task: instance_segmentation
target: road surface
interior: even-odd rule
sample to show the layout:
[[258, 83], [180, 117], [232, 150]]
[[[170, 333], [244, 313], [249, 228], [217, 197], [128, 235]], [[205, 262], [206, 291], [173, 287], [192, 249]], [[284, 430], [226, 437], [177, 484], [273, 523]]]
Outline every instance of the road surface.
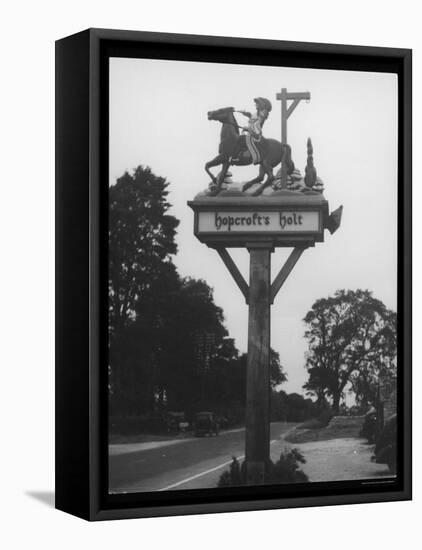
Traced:
[[[161, 442], [157, 445], [133, 444], [109, 445], [109, 489], [111, 493], [116, 493], [205, 488], [215, 488], [222, 472], [228, 468], [233, 456], [243, 460], [245, 432], [244, 428], [220, 432], [220, 436], [182, 439], [165, 442]], [[271, 424], [271, 441], [272, 447], [278, 442], [283, 434], [295, 425], [290, 423], [277, 422]]]

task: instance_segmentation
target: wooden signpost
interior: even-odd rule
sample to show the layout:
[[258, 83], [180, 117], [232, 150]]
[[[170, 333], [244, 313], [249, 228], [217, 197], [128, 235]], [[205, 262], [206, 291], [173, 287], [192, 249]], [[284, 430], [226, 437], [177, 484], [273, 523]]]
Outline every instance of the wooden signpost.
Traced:
[[[275, 193], [264, 197], [232, 196], [208, 197], [200, 196], [187, 204], [194, 210], [194, 233], [199, 240], [217, 251], [243, 295], [249, 308], [247, 368], [246, 426], [246, 447], [245, 452], [248, 480], [252, 483], [263, 483], [265, 467], [269, 460], [269, 411], [270, 393], [269, 364], [270, 342], [270, 309], [274, 299], [304, 251], [324, 239], [324, 230], [329, 224], [328, 203], [322, 195], [288, 195]], [[249, 283], [243, 277], [228, 251], [229, 247], [242, 247], [248, 250], [250, 258]], [[271, 255], [276, 247], [293, 247], [292, 252], [275, 278], [271, 283]]]
[[[245, 455], [248, 484], [259, 484], [265, 482], [265, 472], [270, 459], [270, 309], [274, 299], [304, 251], [318, 242], [323, 242], [325, 228], [332, 233], [340, 226], [341, 208], [329, 215], [328, 203], [321, 193], [303, 193], [286, 190], [282, 184], [282, 189], [257, 197], [241, 192], [223, 191], [217, 197], [203, 192], [187, 204], [194, 210], [194, 234], [203, 243], [216, 250], [242, 293], [249, 308], [247, 365], [246, 426]], [[276, 94], [282, 105], [282, 142], [287, 143], [287, 119], [302, 99], [310, 99], [310, 93], [290, 94], [283, 88], [281, 94]], [[229, 253], [227, 249], [232, 247], [241, 247], [248, 250], [250, 259], [249, 282], [245, 280]], [[271, 283], [271, 255], [276, 247], [292, 247], [292, 252], [279, 272]], [[288, 100], [293, 100], [290, 106], [286, 105]]]

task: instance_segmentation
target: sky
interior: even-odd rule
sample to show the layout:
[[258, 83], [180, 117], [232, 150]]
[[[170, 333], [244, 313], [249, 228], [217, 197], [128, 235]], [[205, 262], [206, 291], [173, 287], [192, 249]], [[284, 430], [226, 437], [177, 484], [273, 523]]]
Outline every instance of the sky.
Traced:
[[[207, 111], [229, 106], [254, 111], [254, 97], [267, 97], [272, 103], [273, 109], [263, 129], [266, 137], [281, 139], [281, 106], [275, 95], [284, 87], [293, 92], [310, 91], [311, 101], [301, 101], [289, 119], [287, 134], [295, 165], [304, 173], [307, 137], [311, 137], [314, 149], [314, 164], [325, 185], [324, 195], [332, 211], [342, 204], [344, 208], [341, 228], [332, 236], [325, 230], [325, 241], [306, 250], [277, 296], [271, 312], [271, 344], [279, 355], [289, 380], [282, 386], [285, 391], [302, 393], [302, 386], [306, 382], [305, 357], [307, 346], [303, 319], [316, 300], [331, 295], [338, 289], [369, 289], [391, 309], [397, 310], [397, 78], [394, 74], [141, 59], [111, 58], [110, 63], [110, 155], [109, 162], [110, 186], [126, 171], [130, 172], [139, 165], [149, 166], [156, 175], [164, 177], [170, 182], [168, 199], [172, 206], [170, 212], [180, 220], [177, 237], [178, 251], [174, 261], [181, 275], [205, 279], [214, 290], [214, 301], [224, 310], [226, 327], [241, 351], [247, 350], [247, 307], [241, 293], [216, 252], [198, 241], [193, 234], [193, 212], [186, 204], [209, 185], [210, 179], [203, 166], [217, 154], [221, 124], [207, 119]], [[229, 249], [247, 282], [249, 278], [248, 251], [241, 249]], [[256, 176], [258, 167], [232, 167], [233, 181], [242, 182]], [[292, 249], [278, 248], [272, 255], [272, 279], [277, 273]], [[247, 123], [241, 115], [236, 115], [239, 123]]]

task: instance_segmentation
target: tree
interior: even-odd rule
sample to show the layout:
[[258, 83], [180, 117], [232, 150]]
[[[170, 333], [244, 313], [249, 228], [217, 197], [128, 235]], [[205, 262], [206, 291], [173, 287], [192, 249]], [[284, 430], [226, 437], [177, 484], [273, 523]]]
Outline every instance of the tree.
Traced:
[[127, 172], [109, 189], [109, 330], [111, 339], [135, 317], [136, 306], [145, 293], [150, 289], [155, 280], [161, 277], [164, 270], [169, 271], [170, 257], [176, 253], [177, 247], [174, 239], [179, 221], [167, 213], [171, 205], [167, 202], [168, 182], [163, 178], [154, 175], [148, 167], [137, 166], [132, 176]]
[[[335, 387], [336, 381], [335, 379], [336, 375], [334, 371], [321, 365], [317, 365], [308, 367], [309, 378], [303, 387], [306, 391], [306, 395], [313, 395], [317, 397], [316, 403], [319, 411], [327, 406], [327, 397], [330, 393], [330, 388]], [[309, 365], [312, 365], [311, 360], [309, 360]]]
[[284, 390], [272, 391], [271, 396], [271, 421], [301, 422], [310, 418], [314, 418], [317, 413], [317, 406], [311, 399], [302, 397], [304, 396], [296, 393], [287, 394]]
[[314, 393], [322, 400], [326, 395], [332, 399], [333, 413], [338, 414], [341, 397], [347, 384], [357, 380], [362, 373], [370, 373], [377, 378], [381, 370], [390, 371], [395, 364], [396, 350], [395, 340], [396, 326], [396, 315], [379, 300], [373, 297], [369, 290], [338, 290], [333, 297], [318, 299], [307, 314], [304, 320], [307, 326], [305, 334], [309, 344], [309, 349], [306, 359], [306, 367], [310, 376], [305, 388]]
[[271, 389], [274, 390], [280, 385], [286, 381], [287, 381], [287, 376], [282, 365], [281, 365], [279, 353], [274, 350], [270, 347], [270, 381]]
[[380, 354], [371, 354], [361, 363], [361, 368], [353, 373], [350, 380], [357, 404], [365, 411], [371, 406], [378, 407], [380, 398], [380, 389], [385, 396], [396, 390], [397, 380], [397, 360], [396, 355], [397, 351], [396, 314], [390, 311], [390, 315], [382, 330], [382, 336], [380, 340]]
[[117, 408], [120, 414], [138, 414], [164, 410], [183, 411], [190, 415], [198, 408], [206, 389], [206, 379], [220, 350], [227, 331], [224, 326], [222, 309], [214, 304], [212, 290], [205, 281], [171, 276], [156, 279], [148, 291], [139, 300], [135, 310], [136, 316], [112, 343], [115, 375], [113, 379], [116, 390]]
[[218, 346], [214, 347], [214, 352], [206, 368], [203, 372], [201, 401], [198, 407], [203, 410], [211, 410], [220, 414], [234, 422], [239, 422], [242, 418], [244, 413], [246, 384], [246, 364], [235, 345], [234, 340], [228, 337], [224, 337]]
[[[137, 413], [141, 402], [150, 402], [152, 380], [150, 359], [154, 354], [154, 324], [151, 320], [153, 308], [152, 296], [159, 300], [176, 289], [179, 282], [177, 273], [171, 258], [176, 252], [175, 234], [179, 221], [168, 213], [170, 205], [167, 201], [168, 183], [165, 179], [154, 175], [148, 167], [138, 166], [131, 175], [126, 172], [109, 190], [109, 277], [108, 281], [109, 307], [109, 375], [112, 413]], [[145, 307], [140, 309], [141, 301]]]
[[114, 336], [110, 343], [109, 355], [110, 359], [112, 388], [114, 393], [113, 399], [120, 414], [137, 414], [154, 410], [156, 403], [163, 405], [166, 398], [163, 379], [167, 366], [168, 344], [171, 340], [173, 319], [172, 308], [174, 301], [178, 299], [180, 294], [181, 281], [173, 264], [169, 263], [162, 267], [161, 273], [152, 281], [150, 287], [139, 296], [133, 316]]
[[212, 367], [219, 350], [227, 333], [224, 324], [223, 310], [214, 303], [212, 288], [204, 281], [191, 278], [180, 279], [180, 287], [171, 300], [167, 302], [166, 312], [161, 325], [156, 331], [157, 336], [160, 340], [159, 349], [159, 357], [161, 361], [161, 384], [165, 386], [169, 408], [176, 410], [187, 410], [193, 411], [199, 404], [204, 393], [204, 380], [207, 374]]

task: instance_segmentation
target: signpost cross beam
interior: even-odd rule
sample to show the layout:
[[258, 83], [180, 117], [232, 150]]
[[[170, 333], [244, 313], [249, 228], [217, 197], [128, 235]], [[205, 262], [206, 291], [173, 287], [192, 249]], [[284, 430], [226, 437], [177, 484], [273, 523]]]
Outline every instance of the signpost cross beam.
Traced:
[[239, 288], [244, 296], [246, 304], [249, 304], [249, 287], [232, 258], [225, 247], [220, 247], [216, 248], [216, 249], [220, 257], [223, 261], [228, 270]]
[[[309, 101], [311, 97], [310, 92], [288, 92], [286, 88], [282, 88], [281, 93], [276, 93], [276, 99], [281, 101], [281, 110], [282, 138], [282, 144], [287, 144], [287, 120], [293, 112], [301, 100]], [[288, 100], [293, 100], [292, 104], [288, 108], [287, 103]]]
[[271, 286], [271, 304], [273, 304], [276, 296], [279, 291], [304, 251], [308, 247], [305, 245], [303, 246], [296, 246], [291, 253], [283, 266], [274, 280]]

